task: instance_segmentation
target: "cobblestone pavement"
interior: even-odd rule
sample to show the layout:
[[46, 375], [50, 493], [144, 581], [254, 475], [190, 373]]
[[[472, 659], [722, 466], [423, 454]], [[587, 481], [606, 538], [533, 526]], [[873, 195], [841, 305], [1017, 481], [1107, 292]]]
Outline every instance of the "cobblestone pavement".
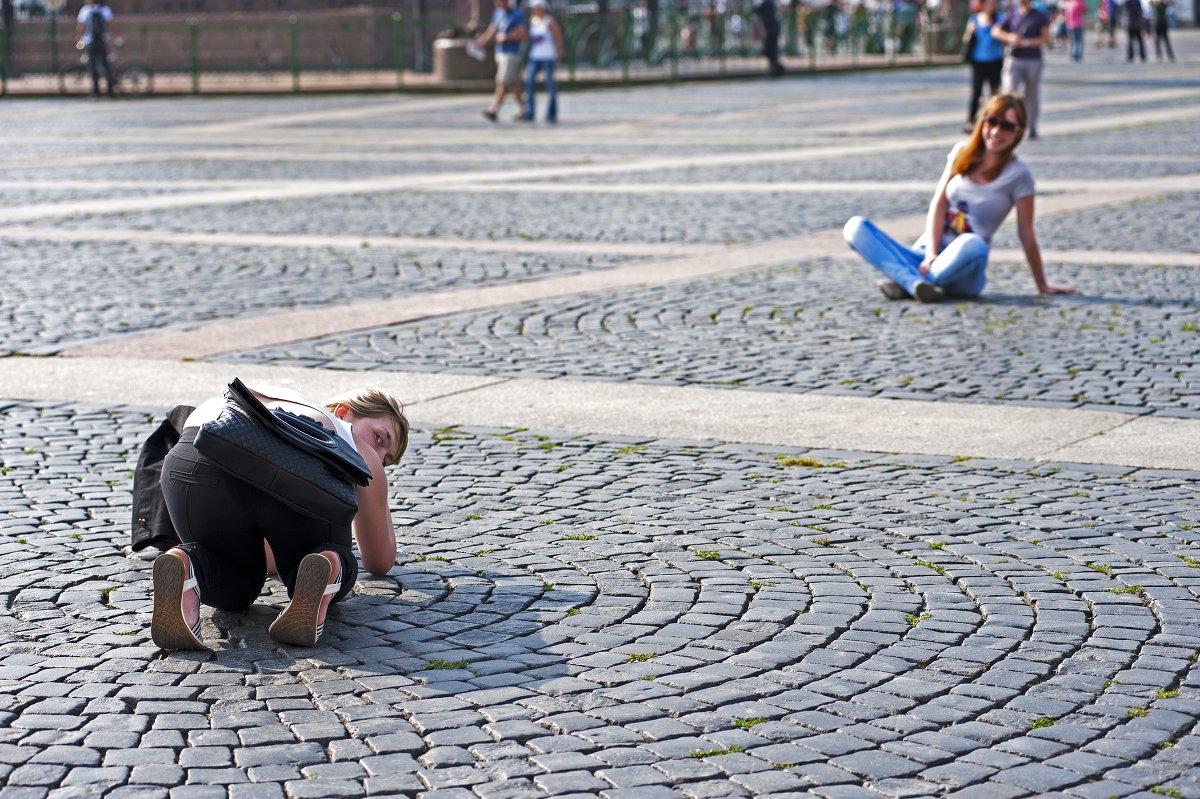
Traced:
[[[1200, 367], [1196, 348], [1200, 317], [1194, 292], [1200, 277], [1197, 267], [1126, 268], [1054, 267], [1057, 278], [1080, 288], [1083, 297], [1051, 300], [1029, 297], [1030, 280], [1023, 264], [990, 265], [992, 283], [985, 302], [950, 302], [934, 306], [889, 302], [880, 295], [861, 296], [874, 282], [869, 268], [858, 264], [820, 262], [715, 279], [516, 306], [227, 355], [230, 361], [361, 369], [411, 370], [544, 377], [575, 377], [800, 391], [824, 391], [921, 399], [1036, 402], [1059, 407], [1083, 406], [1200, 417]], [[954, 351], [928, 358], [942, 341], [956, 341]]]
[[[247, 247], [108, 243], [0, 242], [0, 272], [13, 279], [4, 291], [8, 298], [0, 307], [0, 353], [43, 354], [88, 341], [99, 335], [117, 335], [174, 325], [241, 316], [280, 308], [331, 305], [469, 285], [497, 284], [547, 275], [605, 268], [637, 260], [598, 252], [594, 255], [489, 253], [442, 250], [301, 249], [286, 247]], [[49, 288], [58, 278], [51, 272], [38, 273], [42, 264], [79, 263], [71, 285]], [[135, 302], [121, 302], [132, 280], [139, 289]], [[207, 287], [202, 298], [189, 289], [199, 282]]]
[[283, 648], [265, 636], [265, 625], [285, 600], [278, 585], [246, 614], [206, 613], [205, 632], [216, 653], [164, 656], [148, 639], [148, 560], [124, 557], [133, 453], [152, 416], [142, 410], [17, 404], [0, 411], [3, 442], [0, 615], [0, 775], [15, 796], [110, 796], [354, 796], [425, 791], [428, 797], [614, 796], [635, 797], [933, 795], [964, 788], [972, 795], [1104, 796], [1199, 792], [1200, 628], [1197, 492], [1194, 473], [772, 449], [740, 445], [454, 428], [417, 431], [408, 463], [395, 474], [391, 503], [400, 528], [400, 563], [386, 579], [361, 580], [315, 650]]
[[[471, 395], [471, 385], [419, 395], [410, 450], [390, 478], [400, 555], [386, 578], [362, 577], [312, 650], [278, 645], [265, 632], [287, 595], [275, 582], [246, 613], [203, 611], [209, 654], [164, 653], [149, 641], [150, 555], [127, 550], [131, 479], [140, 444], [167, 409], [138, 398], [145, 385], [163, 381], [162, 362], [141, 361], [121, 400], [96, 404], [38, 396], [5, 376], [15, 362], [48, 375], [91, 340], [116, 342], [105, 364], [127, 370], [137, 339], [198, 324], [218, 338], [235, 323], [277, 319], [287, 343], [255, 349], [228, 332], [219, 365], [329, 367], [357, 373], [462, 373], [499, 388], [510, 377], [584, 380], [599, 403], [618, 382], [723, 388], [722, 398], [817, 391], [832, 406], [851, 397], [887, 415], [898, 398], [936, 399], [931, 415], [965, 401], [1003, 421], [1021, 404], [1079, 417], [1104, 408], [1188, 441], [1200, 423], [1198, 355], [1200, 34], [1178, 33], [1179, 65], [1123, 65], [1111, 51], [1089, 51], [1085, 69], [1050, 55], [1041, 138], [1020, 150], [1044, 188], [1038, 230], [1051, 279], [1080, 287], [1080, 297], [1038, 298], [1012, 253], [995, 258], [983, 300], [930, 306], [882, 300], [868, 268], [827, 241], [852, 213], [909, 231], [963, 121], [963, 68], [589, 92], [564, 96], [560, 127], [484, 124], [479, 97], [294, 97], [132, 103], [0, 102], [8, 157], [0, 172], [0, 515], [0, 799], [285, 799], [392, 796], [414, 799], [762, 799], [890, 797], [1200, 798], [1200, 472], [1136, 467], [1097, 444], [1098, 464], [968, 458], [948, 439], [938, 455], [775, 446], [541, 427], [499, 428], [429, 425], [420, 401]], [[286, 314], [459, 291], [471, 310], [364, 330], [350, 321], [322, 339]], [[534, 291], [568, 273], [594, 281], [572, 297]], [[489, 303], [501, 286], [530, 290], [529, 302]], [[603, 283], [630, 265], [647, 274], [645, 285]], [[745, 252], [737, 271], [695, 266]], [[795, 441], [793, 419], [778, 419], [779, 441]], [[998, 251], [1018, 247], [1010, 227], [995, 238]]]

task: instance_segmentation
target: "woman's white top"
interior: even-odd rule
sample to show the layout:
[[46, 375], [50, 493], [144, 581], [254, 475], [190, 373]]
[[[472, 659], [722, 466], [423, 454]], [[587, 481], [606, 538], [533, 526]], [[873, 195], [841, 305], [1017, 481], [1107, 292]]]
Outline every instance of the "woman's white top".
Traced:
[[[1035, 182], [1031, 171], [1014, 155], [996, 178], [988, 183], [980, 184], [963, 175], [957, 175], [951, 178], [946, 187], [947, 209], [947, 227], [952, 227], [956, 233], [973, 232], [979, 234], [989, 245], [992, 237], [1012, 208], [1016, 201], [1035, 194]], [[950, 153], [947, 164], [952, 163], [963, 145], [959, 144]]]
[[528, 25], [530, 44], [528, 55], [530, 61], [556, 61], [558, 56], [554, 37], [550, 28], [550, 15], [542, 15], [540, 19], [534, 15], [530, 17]]
[[[253, 391], [263, 396], [304, 406], [323, 415], [328, 422], [325, 426], [358, 450], [358, 446], [352, 435], [352, 426], [327, 411], [319, 404], [299, 393], [285, 388], [270, 386], [248, 386]], [[225, 406], [226, 401], [224, 395], [207, 399], [190, 414], [185, 423], [184, 427], [197, 427], [207, 422], [216, 420]]]

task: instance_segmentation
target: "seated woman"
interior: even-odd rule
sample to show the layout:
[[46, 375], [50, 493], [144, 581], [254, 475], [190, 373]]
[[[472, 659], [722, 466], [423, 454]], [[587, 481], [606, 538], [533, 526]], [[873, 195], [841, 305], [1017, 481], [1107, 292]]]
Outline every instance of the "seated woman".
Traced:
[[922, 302], [936, 302], [948, 296], [976, 297], [984, 290], [990, 239], [1013, 207], [1017, 209], [1018, 235], [1033, 279], [1040, 294], [1069, 294], [1075, 290], [1046, 283], [1040, 251], [1034, 231], [1034, 181], [1031, 171], [1013, 154], [1025, 131], [1027, 117], [1023, 99], [1013, 94], [997, 94], [989, 100], [969, 139], [953, 147], [930, 203], [924, 235], [910, 248], [903, 245], [860, 216], [848, 220], [842, 233], [849, 246], [886, 277], [876, 284], [889, 299], [913, 297]]
[[350, 538], [356, 539], [365, 569], [381, 577], [394, 566], [396, 551], [395, 535], [388, 504], [388, 488], [384, 467], [397, 463], [407, 448], [409, 427], [399, 400], [375, 388], [331, 399], [321, 408], [294, 391], [260, 386], [250, 388], [265, 405], [307, 416], [353, 444], [372, 472], [368, 485], [357, 488], [358, 509], [351, 524], [335, 524], [302, 513], [257, 487], [228, 473], [193, 445], [200, 425], [217, 418], [225, 403], [224, 397], [210, 398], [189, 415], [179, 441], [163, 461], [161, 484], [165, 504], [182, 544], [163, 553], [154, 561], [152, 639], [163, 649], [207, 650], [200, 636], [200, 604], [239, 612], [250, 606], [262, 591], [268, 569], [267, 554], [273, 554], [277, 572], [286, 585], [291, 602], [268, 629], [273, 640], [312, 647], [320, 636], [328, 607], [352, 591], [358, 569]]

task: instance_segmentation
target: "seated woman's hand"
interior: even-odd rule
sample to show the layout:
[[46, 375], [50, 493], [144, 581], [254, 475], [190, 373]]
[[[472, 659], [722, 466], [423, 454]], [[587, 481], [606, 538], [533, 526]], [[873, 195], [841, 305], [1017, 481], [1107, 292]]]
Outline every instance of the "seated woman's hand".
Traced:
[[1057, 286], [1048, 284], [1039, 290], [1039, 293], [1045, 295], [1065, 295], [1077, 293], [1076, 289], [1066, 286]]

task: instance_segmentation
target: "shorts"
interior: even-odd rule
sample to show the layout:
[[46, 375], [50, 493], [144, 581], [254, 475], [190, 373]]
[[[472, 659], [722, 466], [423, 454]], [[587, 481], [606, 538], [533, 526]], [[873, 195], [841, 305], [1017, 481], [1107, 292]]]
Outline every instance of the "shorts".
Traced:
[[520, 53], [502, 53], [498, 52], [495, 57], [497, 68], [495, 82], [500, 85], [511, 86], [520, 83]]

